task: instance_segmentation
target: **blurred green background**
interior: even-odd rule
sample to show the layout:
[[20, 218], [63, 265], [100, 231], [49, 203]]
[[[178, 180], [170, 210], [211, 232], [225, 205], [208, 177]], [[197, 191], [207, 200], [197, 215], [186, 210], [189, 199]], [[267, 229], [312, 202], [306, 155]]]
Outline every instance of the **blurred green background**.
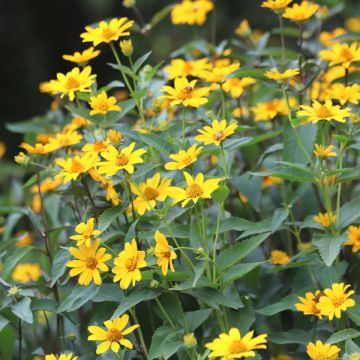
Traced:
[[[79, 37], [85, 26], [106, 18], [126, 16], [138, 20], [133, 10], [122, 7], [122, 0], [39, 0], [35, 1], [18, 0], [16, 1], [2, 1], [0, 15], [0, 49], [2, 55], [0, 61], [1, 96], [0, 141], [6, 141], [8, 149], [7, 157], [11, 158], [18, 151], [17, 146], [21, 140], [20, 136], [6, 132], [5, 123], [28, 119], [32, 117], [46, 112], [51, 101], [50, 97], [38, 92], [38, 83], [55, 77], [56, 72], [66, 72], [72, 68], [72, 64], [63, 60], [60, 56], [84, 49], [89, 45], [83, 45]], [[268, 10], [260, 8], [261, 0], [217, 0], [217, 39], [228, 38], [242, 19], [247, 18], [253, 28], [268, 29], [277, 25], [277, 18]], [[210, 38], [210, 21], [202, 28], [183, 26], [171, 26], [169, 16], [152, 31], [152, 39], [156, 53], [153, 59], [166, 59], [171, 52], [194, 36]], [[105, 83], [117, 74], [104, 64], [112, 60], [109, 49], [105, 46], [100, 46], [103, 54], [92, 63], [94, 70], [99, 76], [101, 83]], [[170, 0], [137, 0], [137, 5], [145, 21], [149, 21], [153, 15], [165, 6], [177, 2]], [[141, 35], [134, 35], [133, 39], [137, 54], [142, 54], [151, 48], [149, 39]], [[354, 0], [348, 4], [348, 12], [353, 13], [353, 6], [359, 6], [360, 1]], [[340, 18], [333, 26], [343, 24]], [[340, 3], [337, 0], [327, 2]]]

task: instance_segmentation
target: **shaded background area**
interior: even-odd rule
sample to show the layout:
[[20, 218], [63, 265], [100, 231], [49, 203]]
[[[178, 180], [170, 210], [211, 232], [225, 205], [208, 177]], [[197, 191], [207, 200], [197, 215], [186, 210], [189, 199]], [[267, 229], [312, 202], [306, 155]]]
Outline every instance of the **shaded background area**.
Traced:
[[[22, 137], [6, 132], [5, 123], [23, 120], [45, 113], [51, 101], [50, 97], [38, 92], [38, 83], [55, 77], [56, 72], [65, 72], [73, 68], [72, 64], [63, 60], [60, 56], [84, 49], [90, 44], [82, 44], [79, 36], [85, 26], [106, 18], [126, 16], [138, 20], [133, 11], [122, 7], [122, 0], [38, 0], [34, 1], [25, 0], [3, 1], [0, 7], [0, 75], [1, 83], [0, 106], [0, 141], [6, 141], [8, 148], [7, 158], [11, 157], [18, 152], [17, 146]], [[230, 37], [240, 20], [247, 18], [253, 28], [268, 29], [277, 25], [277, 18], [268, 10], [259, 8], [262, 0], [217, 0], [217, 39]], [[210, 39], [209, 19], [205, 27], [200, 28], [187, 26], [171, 26], [168, 16], [156, 28], [152, 34], [153, 44], [156, 51], [155, 58], [164, 59], [175, 49], [188, 41], [196, 33], [199, 37], [203, 35]], [[103, 53], [101, 57], [92, 62], [94, 71], [105, 84], [114, 74], [104, 63], [112, 60], [108, 46], [99, 46]], [[177, 2], [172, 0], [137, 0], [138, 7], [146, 23], [154, 14], [165, 6]], [[137, 54], [142, 54], [152, 48], [149, 39], [141, 35], [134, 35], [134, 43]]]

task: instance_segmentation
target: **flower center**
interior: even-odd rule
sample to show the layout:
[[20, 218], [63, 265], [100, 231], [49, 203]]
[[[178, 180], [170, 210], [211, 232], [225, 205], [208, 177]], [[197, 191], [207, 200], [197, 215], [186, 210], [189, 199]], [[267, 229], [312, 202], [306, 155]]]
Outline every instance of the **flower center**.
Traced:
[[71, 172], [74, 173], [82, 173], [84, 171], [84, 167], [83, 166], [79, 161], [75, 160], [73, 160], [72, 163], [71, 168]]
[[277, 109], [277, 103], [276, 103], [272, 101], [270, 103], [269, 101], [266, 105], [266, 110], [269, 111], [276, 111]]
[[87, 258], [86, 259], [86, 267], [93, 270], [96, 269], [98, 263], [97, 262], [96, 258], [94, 257], [89, 257]]
[[188, 155], [184, 157], [181, 162], [186, 165], [188, 165], [192, 163], [193, 159], [191, 156]]
[[68, 90], [70, 90], [78, 88], [80, 84], [78, 80], [72, 77], [69, 77], [66, 82], [65, 87]]
[[217, 141], [222, 139], [224, 136], [224, 132], [222, 131], [217, 131], [219, 132], [215, 132], [213, 135], [215, 140], [217, 140]]
[[350, 49], [345, 48], [341, 50], [340, 55], [345, 61], [348, 61], [353, 59], [353, 55], [352, 54], [349, 50]]
[[125, 263], [125, 268], [126, 266], [127, 270], [132, 272], [133, 271], [137, 268], [137, 259], [135, 258], [130, 258], [128, 259], [127, 259]]
[[119, 166], [124, 166], [128, 164], [129, 160], [129, 159], [126, 155], [122, 154], [119, 154], [116, 159], [116, 164]]
[[170, 257], [170, 251], [168, 250], [166, 251], [162, 251], [161, 253], [161, 257], [169, 259]]
[[187, 188], [186, 193], [189, 198], [197, 198], [202, 196], [203, 192], [203, 190], [198, 184], [194, 183]]
[[98, 104], [98, 108], [103, 111], [107, 111], [108, 109], [108, 104], [105, 100], [104, 102], [102, 102]]
[[106, 148], [106, 145], [101, 141], [96, 141], [96, 143], [94, 145], [94, 150], [96, 151], [100, 151]]
[[159, 194], [159, 192], [155, 189], [151, 187], [146, 187], [143, 192], [143, 193], [147, 200], [152, 200], [156, 199]]
[[190, 62], [186, 62], [184, 66], [184, 69], [183, 70], [185, 74], [189, 75], [193, 69], [193, 67], [191, 63]]
[[111, 342], [118, 342], [121, 338], [122, 340], [123, 336], [121, 332], [117, 329], [115, 328], [111, 328], [107, 333], [107, 340]]
[[232, 342], [230, 346], [229, 347], [229, 353], [231, 354], [235, 354], [240, 353], [246, 350], [246, 345], [242, 342], [239, 340], [235, 340], [237, 341]]
[[108, 40], [112, 37], [114, 36], [114, 32], [110, 29], [108, 28], [106, 28], [102, 30], [102, 37]]
[[188, 86], [183, 89], [179, 92], [179, 96], [178, 94], [179, 99], [184, 100], [192, 98], [192, 93], [193, 89], [192, 87], [188, 85]]
[[324, 106], [321, 106], [317, 111], [316, 116], [317, 114], [317, 117], [322, 119], [327, 118], [332, 116], [332, 114], [331, 110]]
[[332, 302], [334, 306], [334, 307], [338, 307], [343, 304], [344, 300], [344, 297], [342, 296], [335, 296], [332, 300]]

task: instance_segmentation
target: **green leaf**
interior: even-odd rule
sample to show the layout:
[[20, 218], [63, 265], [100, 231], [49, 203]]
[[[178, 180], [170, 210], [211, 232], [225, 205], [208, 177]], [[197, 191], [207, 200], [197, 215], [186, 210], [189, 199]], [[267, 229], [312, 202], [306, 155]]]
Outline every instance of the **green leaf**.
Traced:
[[56, 313], [57, 303], [52, 299], [36, 299], [36, 298], [32, 300], [31, 305], [31, 309], [33, 312], [42, 310]]
[[9, 320], [8, 320], [5, 318], [1, 316], [0, 317], [0, 332], [9, 324]]
[[179, 335], [181, 331], [174, 331], [171, 327], [167, 326], [162, 326], [157, 328], [153, 335], [151, 345], [149, 350], [148, 359], [150, 360], [160, 358], [164, 358], [165, 360], [169, 358], [178, 351], [178, 349], [182, 346], [183, 342], [179, 340], [180, 336]]
[[346, 228], [350, 225], [356, 222], [357, 222], [360, 217], [360, 211], [359, 213], [360, 205], [360, 197], [357, 197], [351, 201], [346, 203], [341, 207], [340, 212], [340, 217], [339, 226], [341, 229]]
[[100, 287], [94, 284], [90, 284], [89, 286], [76, 285], [73, 289], [70, 295], [65, 298], [63, 302], [62, 301], [57, 310], [58, 313], [65, 312], [71, 312], [76, 310], [94, 298], [99, 291]]
[[293, 329], [285, 332], [274, 332], [270, 334], [269, 335], [268, 340], [270, 343], [281, 344], [297, 344], [306, 345], [312, 340], [311, 337], [312, 336], [310, 331], [301, 330], [297, 329]]
[[15, 345], [16, 337], [14, 333], [14, 331], [11, 326], [7, 326], [1, 331], [0, 336], [0, 359], [3, 360], [12, 360], [14, 359], [15, 349]]
[[134, 221], [129, 228], [127, 233], [125, 237], [125, 242], [130, 242], [134, 239], [136, 238], [136, 226], [139, 220], [140, 219], [138, 219]]
[[165, 18], [166, 18], [173, 8], [175, 6], [172, 4], [162, 8], [161, 10], [154, 14], [150, 22], [151, 27], [153, 28]]
[[203, 309], [201, 310], [193, 311], [185, 313], [185, 316], [188, 327], [189, 332], [192, 332], [196, 330], [200, 325], [206, 321], [212, 312], [214, 310], [210, 309]]
[[351, 328], [347, 328], [337, 332], [330, 336], [326, 341], [326, 343], [332, 344], [336, 344], [340, 342], [345, 341], [348, 339], [352, 339], [355, 338], [360, 337], [360, 332], [356, 330]]
[[92, 300], [94, 302], [114, 302], [118, 303], [121, 302], [124, 297], [124, 293], [123, 292], [120, 288], [118, 284], [109, 284], [103, 283], [101, 286], [100, 290], [97, 294]]
[[54, 259], [51, 271], [51, 283], [50, 288], [51, 286], [51, 289], [61, 276], [65, 273], [66, 269], [66, 265], [69, 260], [70, 260], [71, 256], [71, 255], [67, 249], [59, 249], [56, 254]]
[[230, 283], [240, 278], [241, 278], [262, 264], [264, 264], [261, 262], [253, 262], [255, 263], [238, 264], [234, 266], [231, 267], [228, 271], [223, 274], [223, 281], [225, 285]]
[[264, 233], [266, 234], [261, 234], [239, 242], [236, 244], [231, 246], [227, 249], [220, 253], [217, 259], [217, 264], [219, 268], [223, 271], [227, 269], [246, 257], [249, 254], [259, 246], [269, 237], [270, 233]]
[[321, 257], [325, 264], [330, 267], [340, 252], [342, 244], [346, 241], [347, 237], [346, 232], [344, 234], [336, 236], [331, 234], [321, 235], [315, 235], [312, 242], [318, 249]]
[[138, 58], [134, 64], [133, 69], [133, 70], [136, 74], [138, 71], [145, 62], [150, 56], [152, 53], [152, 51], [150, 51], [148, 52], [140, 57], [141, 58]]
[[98, 229], [102, 232], [103, 232], [108, 229], [112, 222], [122, 214], [124, 210], [121, 206], [116, 206], [110, 208], [106, 210], [99, 216]]
[[24, 297], [22, 300], [12, 305], [12, 312], [19, 318], [25, 322], [31, 324], [33, 323], [33, 315], [30, 307], [31, 301], [32, 300], [28, 297]]
[[287, 218], [289, 214], [289, 210], [287, 209], [276, 209], [274, 213], [273, 217], [271, 221], [271, 229], [272, 233], [274, 233], [280, 228], [282, 224]]
[[219, 203], [223, 203], [228, 196], [230, 192], [229, 188], [225, 185], [223, 186], [219, 186], [219, 188], [214, 191], [212, 195], [213, 198]]
[[27, 255], [34, 248], [31, 246], [23, 246], [25, 247], [21, 247], [17, 248], [11, 255], [10, 254], [4, 264], [1, 274], [2, 277], [7, 278], [15, 267], [25, 255]]
[[117, 308], [113, 314], [111, 318], [113, 319], [119, 317], [129, 309], [135, 306], [141, 302], [143, 302], [151, 300], [156, 298], [160, 295], [161, 291], [157, 289], [145, 288], [145, 287], [136, 290], [127, 296], [122, 299], [121, 303]]
[[39, 116], [27, 121], [18, 122], [14, 123], [7, 123], [6, 126], [7, 130], [11, 132], [24, 134], [27, 133], [38, 133], [45, 132], [43, 133], [51, 132], [51, 126], [47, 117], [45, 116]]
[[359, 294], [351, 297], [354, 299], [356, 305], [354, 307], [347, 309], [346, 313], [349, 318], [353, 321], [359, 326], [360, 326], [360, 298]]
[[227, 78], [241, 77], [239, 78], [248, 77], [249, 77], [257, 79], [266, 79], [265, 74], [264, 76], [265, 70], [263, 69], [254, 68], [248, 67], [244, 67], [242, 68], [234, 73]]

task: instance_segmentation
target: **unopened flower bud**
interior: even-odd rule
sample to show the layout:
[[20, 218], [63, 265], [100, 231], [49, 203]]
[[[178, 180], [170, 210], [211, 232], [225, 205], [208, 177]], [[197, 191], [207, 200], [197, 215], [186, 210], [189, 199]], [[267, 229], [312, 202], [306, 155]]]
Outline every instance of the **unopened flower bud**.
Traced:
[[184, 335], [183, 340], [186, 347], [187, 348], [192, 348], [196, 346], [197, 345], [197, 341], [193, 333], [189, 333]]
[[128, 57], [132, 55], [133, 53], [133, 45], [131, 39], [127, 40], [120, 41], [120, 47], [123, 54], [123, 55]]
[[123, 6], [127, 8], [130, 8], [135, 6], [136, 4], [136, 0], [123, 0]]
[[150, 283], [150, 287], [153, 288], [158, 288], [159, 284], [160, 283], [156, 280], [152, 280]]

